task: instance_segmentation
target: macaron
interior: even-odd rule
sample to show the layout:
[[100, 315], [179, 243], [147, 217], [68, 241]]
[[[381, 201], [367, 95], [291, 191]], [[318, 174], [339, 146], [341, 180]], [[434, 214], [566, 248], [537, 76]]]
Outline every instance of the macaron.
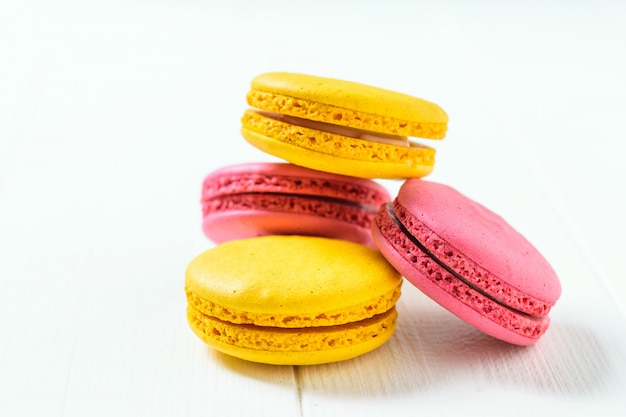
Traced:
[[435, 152], [433, 148], [408, 139], [414, 137], [433, 139], [442, 139], [446, 135], [448, 116], [438, 105], [425, 100], [393, 91], [353, 82], [301, 74], [275, 72], [260, 75], [252, 80], [247, 100], [251, 108], [246, 110], [242, 118], [242, 134], [248, 142], [263, 151], [295, 164], [322, 171], [367, 178], [410, 178], [427, 176], [433, 169]]
[[561, 291], [560, 281], [550, 264], [528, 240], [498, 215], [449, 186], [412, 178], [403, 184], [393, 202], [382, 206], [372, 225], [372, 233], [377, 246], [389, 262], [410, 282], [442, 306], [463, 320], [495, 338], [517, 345], [530, 345], [538, 341], [549, 327], [549, 311], [559, 298]]
[[372, 180], [352, 177], [318, 171], [286, 163], [245, 163], [221, 168], [209, 174], [203, 181], [201, 202], [203, 219], [202, 225], [205, 235], [218, 244], [231, 240], [268, 235], [312, 235], [347, 240], [373, 247], [370, 225], [380, 206], [392, 200], [388, 191], [381, 185]]
[[200, 339], [217, 350], [229, 355], [251, 361], [272, 364], [307, 365], [333, 362], [350, 359], [374, 350], [385, 343], [393, 335], [397, 316], [395, 304], [400, 295], [402, 278], [378, 251], [349, 241], [308, 236], [285, 236], [276, 235], [230, 241], [216, 246], [204, 252], [191, 261], [186, 271], [185, 288], [188, 304], [187, 316], [190, 327]]

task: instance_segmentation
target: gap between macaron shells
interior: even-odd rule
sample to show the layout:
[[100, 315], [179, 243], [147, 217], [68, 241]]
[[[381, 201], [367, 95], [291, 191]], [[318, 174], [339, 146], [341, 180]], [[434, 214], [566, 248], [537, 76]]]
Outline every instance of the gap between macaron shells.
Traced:
[[390, 219], [394, 222], [400, 231], [421, 251], [442, 268], [467, 286], [486, 298], [503, 307], [521, 316], [527, 317], [533, 320], [541, 319], [543, 317], [547, 317], [547, 313], [543, 316], [536, 316], [512, 307], [505, 302], [490, 294], [463, 276], [443, 261], [430, 250], [418, 239], [413, 235], [396, 215], [391, 203], [387, 203], [380, 209], [384, 208], [388, 214]]
[[421, 144], [409, 141], [408, 137], [375, 132], [367, 130], [338, 125], [330, 123], [305, 119], [303, 118], [251, 108], [251, 111], [266, 117], [282, 122], [297, 126], [352, 138], [402, 147], [424, 147]]

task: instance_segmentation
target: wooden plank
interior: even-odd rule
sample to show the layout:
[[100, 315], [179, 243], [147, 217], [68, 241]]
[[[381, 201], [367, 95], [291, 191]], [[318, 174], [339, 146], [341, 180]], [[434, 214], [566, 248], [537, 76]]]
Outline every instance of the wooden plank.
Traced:
[[566, 297], [553, 316], [552, 328], [538, 344], [529, 348], [512, 346], [483, 335], [447, 312], [408, 285], [399, 304], [400, 317], [397, 332], [390, 342], [376, 351], [351, 361], [323, 366], [298, 368], [297, 373], [302, 392], [303, 416], [347, 415], [376, 416], [384, 412], [390, 415], [413, 415], [418, 412], [433, 412], [441, 416], [457, 416], [460, 410], [469, 415], [516, 415], [562, 411], [573, 413], [591, 411], [610, 414], [618, 410], [625, 410], [626, 402], [620, 393], [626, 392], [626, 372], [624, 322], [610, 302], [599, 308], [596, 303], [584, 307], [573, 297]]
[[[205, 416], [211, 410], [218, 410], [219, 415], [266, 415], [291, 416], [299, 414], [299, 398], [292, 368], [255, 364], [222, 355], [211, 350], [192, 333], [186, 322], [182, 272], [172, 260], [181, 257], [169, 246], [157, 248], [143, 244], [129, 264], [128, 254], [111, 251], [91, 251], [82, 259], [49, 251], [47, 258], [34, 253], [23, 275], [14, 277], [12, 290], [0, 293], [3, 316], [0, 322], [1, 343], [0, 372], [6, 377], [0, 378], [0, 400], [4, 411], [16, 415], [166, 415]], [[23, 401], [33, 393], [37, 394], [37, 401]], [[280, 398], [281, 407], [276, 409], [275, 398]], [[77, 270], [76, 262], [84, 266]]]
[[[625, 289], [622, 270], [625, 198], [619, 187], [623, 169], [624, 142], [620, 136], [624, 98], [621, 9], [617, 4], [600, 7], [514, 6], [429, 6], [428, 10], [403, 2], [383, 7], [360, 4], [360, 19], [353, 19], [353, 5], [336, 3], [330, 16], [315, 2], [308, 23], [303, 9], [273, 5], [275, 25], [258, 25], [268, 6], [158, 5], [107, 5], [81, 8], [4, 2], [0, 42], [0, 205], [0, 415], [182, 415], [326, 416], [341, 415], [545, 415], [549, 413], [616, 416], [626, 410], [626, 348]], [[396, 336], [382, 348], [352, 361], [311, 367], [274, 367], [240, 361], [211, 351], [190, 332], [185, 321], [182, 276], [187, 261], [206, 245], [199, 231], [199, 188], [202, 174], [228, 163], [268, 159], [238, 137], [238, 121], [250, 77], [271, 69], [303, 71], [353, 79], [421, 95], [442, 105], [451, 114], [450, 135], [437, 145], [439, 161], [430, 179], [458, 186], [508, 218], [539, 245], [562, 277], [564, 293], [552, 314], [553, 326], [540, 344], [526, 349], [505, 345], [476, 332], [406, 284], [399, 306], [400, 318]], [[320, 19], [350, 35], [349, 42], [337, 41], [335, 31], [318, 30]]]

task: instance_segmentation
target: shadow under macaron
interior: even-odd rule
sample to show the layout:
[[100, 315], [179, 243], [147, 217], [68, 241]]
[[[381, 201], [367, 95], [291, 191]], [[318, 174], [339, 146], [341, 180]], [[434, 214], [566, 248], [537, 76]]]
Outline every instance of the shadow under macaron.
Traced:
[[[397, 306], [399, 314], [396, 332], [386, 344], [371, 352], [350, 360], [319, 365], [294, 367], [294, 377], [299, 391], [316, 393], [330, 396], [383, 397], [411, 396], [417, 399], [443, 387], [460, 395], [464, 390], [470, 394], [476, 390], [511, 389], [555, 397], [574, 398], [591, 395], [609, 382], [610, 365], [604, 361], [600, 346], [591, 330], [555, 322], [544, 337], [534, 345], [525, 347], [510, 344], [488, 336], [459, 319], [416, 290], [405, 284], [402, 296]], [[216, 357], [230, 369], [249, 377], [269, 382], [285, 379], [280, 366], [252, 363], [220, 354]]]
[[402, 296], [397, 306], [399, 316], [395, 334], [386, 344], [374, 351], [349, 361], [311, 367], [300, 367], [301, 390], [323, 391], [330, 395], [342, 395], [391, 397], [410, 394], [414, 398], [444, 389], [460, 394], [465, 390], [469, 394], [477, 390], [493, 390], [510, 389], [554, 397], [575, 398], [589, 396], [611, 382], [610, 367], [593, 331], [582, 326], [553, 322], [545, 336], [534, 345], [525, 347], [507, 343], [486, 335], [450, 313], [416, 290], [405, 284]]

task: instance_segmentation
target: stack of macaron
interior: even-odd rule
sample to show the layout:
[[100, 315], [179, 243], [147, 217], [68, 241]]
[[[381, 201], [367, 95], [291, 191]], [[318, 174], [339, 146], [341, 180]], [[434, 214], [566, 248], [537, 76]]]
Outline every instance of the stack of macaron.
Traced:
[[[421, 179], [433, 170], [435, 149], [407, 138], [443, 139], [447, 129], [447, 115], [438, 105], [412, 96], [348, 81], [292, 73], [267, 73], [254, 78], [246, 100], [250, 107], [242, 117], [242, 135], [251, 145], [285, 162], [251, 162], [218, 168], [205, 178], [202, 187], [202, 230], [215, 246], [194, 258], [186, 270], [187, 317], [192, 330], [207, 344], [224, 353], [247, 360], [272, 364], [318, 364], [350, 359], [375, 349], [391, 338], [396, 326], [396, 306], [405, 279], [452, 313], [491, 336], [520, 346], [535, 343], [549, 327], [548, 312], [560, 296], [560, 283], [553, 269], [533, 245], [499, 216], [450, 187]], [[395, 199], [376, 179], [400, 179], [404, 181]]]

